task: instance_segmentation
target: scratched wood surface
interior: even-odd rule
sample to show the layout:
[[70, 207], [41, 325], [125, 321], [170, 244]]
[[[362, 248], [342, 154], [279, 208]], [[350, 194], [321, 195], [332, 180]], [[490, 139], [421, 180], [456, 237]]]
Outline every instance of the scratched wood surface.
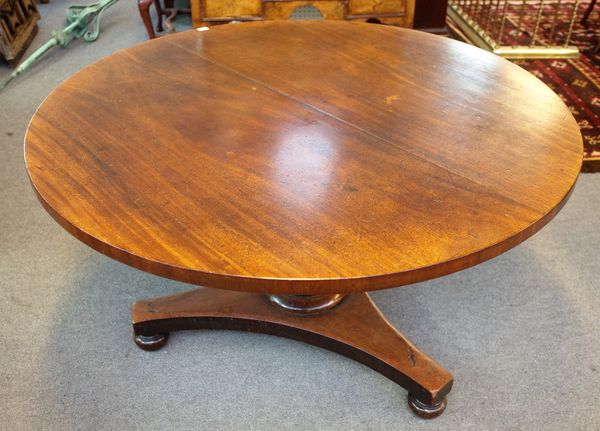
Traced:
[[300, 294], [361, 291], [392, 287], [440, 276], [482, 262], [520, 243], [547, 223], [565, 202], [577, 178], [582, 158], [582, 144], [578, 126], [567, 108], [553, 92], [533, 76], [509, 62], [462, 43], [405, 29], [352, 22], [256, 22], [216, 27], [204, 32], [190, 31], [152, 41], [124, 50], [82, 70], [59, 86], [38, 109], [26, 134], [25, 159], [32, 183], [44, 207], [69, 232], [98, 251], [145, 271], [190, 283], [237, 290]]

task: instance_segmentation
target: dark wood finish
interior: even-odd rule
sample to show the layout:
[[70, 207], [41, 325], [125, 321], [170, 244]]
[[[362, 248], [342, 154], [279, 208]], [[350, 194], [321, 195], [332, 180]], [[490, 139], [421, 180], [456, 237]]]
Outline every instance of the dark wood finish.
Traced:
[[339, 22], [267, 22], [214, 27], [205, 32], [190, 31], [127, 49], [89, 67], [67, 80], [46, 99], [29, 125], [24, 154], [32, 183], [47, 211], [73, 235], [104, 254], [148, 272], [194, 284], [238, 290], [285, 294], [343, 293], [394, 287], [443, 275], [483, 262], [522, 242], [551, 219], [566, 200], [579, 173], [582, 157], [581, 133], [567, 107], [548, 87], [516, 65], [465, 44], [420, 32], [391, 27]]
[[35, 0], [0, 0], [0, 55], [2, 55], [11, 67], [16, 67], [20, 59], [37, 33], [37, 22], [40, 18], [37, 8], [35, 4]]
[[138, 10], [143, 23], [146, 29], [149, 39], [154, 39], [156, 36], [150, 14], [150, 5], [154, 4], [154, 0], [138, 0]]
[[448, 0], [416, 0], [415, 5], [414, 20], [414, 24], [413, 28], [423, 31], [430, 32], [436, 34], [443, 34], [447, 33], [445, 21], [446, 21], [447, 7]]
[[273, 303], [281, 307], [290, 312], [302, 314], [313, 314], [325, 312], [335, 307], [347, 296], [343, 294], [325, 294], [323, 295], [268, 295], [269, 300]]
[[[581, 19], [580, 23], [587, 26], [588, 22], [589, 17], [593, 10], [596, 5], [596, 0], [592, 0], [589, 4]], [[593, 50], [592, 49], [593, 54], [597, 54], [600, 50], [600, 40], [598, 40]]]
[[226, 291], [214, 289], [200, 288], [191, 291], [166, 297], [136, 302], [131, 310], [135, 337], [140, 335], [148, 337], [177, 330], [198, 329], [229, 329], [270, 334], [302, 341], [339, 353], [364, 364], [407, 389], [411, 396], [428, 406], [442, 405], [453, 383], [451, 374], [420, 351], [391, 326], [366, 293], [356, 293], [345, 298], [342, 303], [327, 313], [309, 317], [288, 312], [270, 303], [265, 296], [251, 293]]
[[587, 21], [596, 4], [597, 0], [591, 0], [587, 8], [582, 17], [580, 22], [585, 25], [587, 24]]

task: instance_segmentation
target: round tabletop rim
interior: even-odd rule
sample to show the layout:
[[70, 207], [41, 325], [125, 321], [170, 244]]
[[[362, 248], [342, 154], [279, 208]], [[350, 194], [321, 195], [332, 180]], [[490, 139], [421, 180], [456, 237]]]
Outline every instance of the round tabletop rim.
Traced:
[[[478, 264], [505, 252], [528, 238], [548, 223], [560, 210], [568, 200], [577, 182], [578, 174], [573, 178], [572, 184], [557, 204], [541, 217], [531, 223], [524, 229], [487, 246], [467, 254], [433, 264], [413, 268], [403, 271], [352, 277], [298, 278], [268, 277], [210, 272], [176, 265], [151, 259], [102, 241], [64, 217], [50, 204], [34, 181], [27, 161], [27, 143], [30, 130], [29, 125], [24, 140], [24, 156], [27, 173], [36, 195], [48, 213], [68, 232], [92, 248], [116, 260], [146, 272], [183, 282], [211, 287], [242, 291], [248, 291], [270, 293], [296, 293], [300, 294], [325, 293], [341, 293], [377, 290], [411, 284], [449, 274]], [[83, 68], [63, 81], [41, 103], [30, 121], [30, 126], [36, 117], [38, 111], [57, 89], [74, 77], [82, 73], [89, 68], [108, 60], [110, 55]], [[134, 50], [140, 44], [119, 51]], [[397, 31], [414, 31], [412, 30], [393, 27]], [[158, 38], [156, 41], [148, 41], [143, 44], [160, 42]], [[514, 67], [519, 67], [503, 59], [502, 60]], [[264, 23], [253, 23], [249, 25], [264, 25]], [[427, 34], [427, 38], [437, 36]], [[461, 43], [455, 40], [450, 43]]]
[[[406, 271], [349, 278], [285, 278], [244, 276], [232, 274], [213, 273], [187, 268], [150, 259], [120, 248], [102, 241], [78, 227], [62, 216], [44, 199], [28, 174], [36, 197], [51, 217], [70, 234], [91, 248], [111, 258], [136, 269], [165, 278], [177, 281], [207, 287], [237, 291], [273, 294], [317, 294], [367, 292], [405, 286], [434, 279], [470, 268], [505, 253], [534, 235], [553, 219], [568, 201], [577, 183], [577, 179], [558, 205], [541, 218], [517, 234], [470, 254], [441, 262], [437, 264], [415, 268]], [[469, 262], [470, 257], [479, 255], [477, 259]]]

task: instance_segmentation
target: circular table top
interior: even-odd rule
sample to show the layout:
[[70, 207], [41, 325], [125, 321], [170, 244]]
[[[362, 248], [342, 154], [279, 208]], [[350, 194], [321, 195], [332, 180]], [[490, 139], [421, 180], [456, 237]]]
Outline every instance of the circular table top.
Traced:
[[582, 158], [582, 142], [578, 126], [564, 103], [543, 83], [516, 65], [476, 48], [446, 38], [393, 27], [342, 22], [304, 21], [227, 25], [176, 34], [123, 50], [87, 67], [61, 84], [41, 105], [31, 122], [26, 136], [25, 159], [32, 183], [44, 207], [69, 232], [100, 252], [145, 271], [186, 282], [234, 290], [303, 294], [375, 290], [428, 279], [469, 267], [504, 252], [536, 232], [555, 215], [566, 200], [578, 176]]

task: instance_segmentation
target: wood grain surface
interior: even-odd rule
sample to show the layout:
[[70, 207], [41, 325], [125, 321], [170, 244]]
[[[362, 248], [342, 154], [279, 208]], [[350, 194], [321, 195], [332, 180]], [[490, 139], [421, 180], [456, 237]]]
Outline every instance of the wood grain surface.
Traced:
[[215, 27], [205, 32], [190, 31], [140, 44], [87, 67], [64, 82], [42, 104], [29, 125], [24, 153], [31, 181], [43, 205], [66, 230], [100, 252], [142, 270], [189, 283], [245, 291], [304, 294], [361, 291], [392, 287], [432, 278], [475, 265], [518, 244], [544, 226], [564, 204], [578, 176], [582, 158], [582, 142], [578, 126], [566, 106], [548, 87], [518, 66], [476, 48], [449, 39], [400, 28], [355, 23], [306, 21], [253, 23]]

